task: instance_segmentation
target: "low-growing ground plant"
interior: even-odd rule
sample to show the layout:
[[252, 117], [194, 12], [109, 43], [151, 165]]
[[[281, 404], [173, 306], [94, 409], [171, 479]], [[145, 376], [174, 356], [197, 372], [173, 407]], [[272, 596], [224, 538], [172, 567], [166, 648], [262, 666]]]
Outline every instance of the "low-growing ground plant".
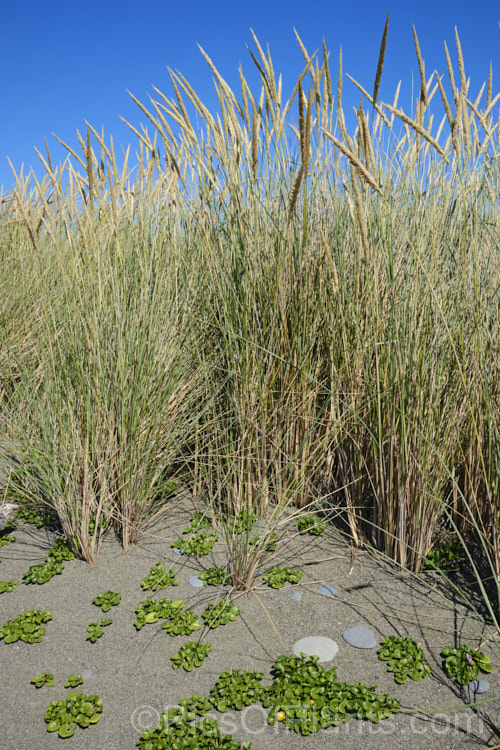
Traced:
[[149, 575], [141, 581], [141, 587], [145, 590], [150, 590], [154, 591], [165, 588], [169, 586], [177, 586], [178, 582], [175, 577], [173, 569], [166, 570], [159, 560], [156, 565], [152, 567]]
[[41, 528], [45, 526], [52, 526], [58, 521], [57, 516], [53, 513], [34, 508], [22, 507], [17, 509], [12, 520], [23, 521], [21, 522], [34, 525], [38, 528]]
[[192, 633], [201, 629], [201, 625], [196, 614], [190, 610], [186, 610], [184, 611], [180, 611], [170, 618], [166, 623], [162, 625], [162, 629], [167, 631], [171, 636], [184, 635], [189, 635]]
[[206, 656], [211, 652], [212, 648], [211, 643], [202, 644], [195, 641], [188, 641], [179, 649], [178, 653], [173, 654], [170, 658], [173, 663], [172, 666], [175, 671], [182, 666], [184, 670], [188, 672], [193, 670], [193, 668], [201, 666]]
[[264, 674], [257, 671], [249, 671], [233, 669], [228, 671], [222, 672], [209, 694], [208, 699], [217, 710], [221, 712], [225, 712], [230, 709], [241, 710], [245, 707], [257, 702], [260, 702], [264, 697], [266, 689], [261, 683]]
[[265, 582], [271, 587], [277, 589], [286, 585], [286, 583], [290, 583], [294, 584], [299, 582], [302, 576], [302, 572], [299, 570], [287, 567], [283, 568], [276, 566], [274, 568], [263, 576]]
[[107, 591], [102, 594], [97, 596], [92, 603], [102, 608], [103, 613], [109, 611], [112, 606], [116, 606], [120, 603], [121, 599], [121, 594], [111, 591]]
[[451, 539], [446, 544], [440, 545], [428, 552], [424, 560], [423, 566], [423, 570], [432, 569], [458, 570], [460, 566], [460, 562], [463, 558], [464, 552], [463, 546], [460, 541]]
[[226, 599], [222, 599], [220, 602], [209, 605], [208, 606], [201, 616], [209, 628], [214, 629], [220, 625], [225, 625], [227, 622], [236, 620], [241, 611], [238, 607], [234, 606]]
[[203, 512], [199, 511], [192, 514], [190, 518], [190, 522], [188, 526], [183, 530], [182, 534], [190, 534], [195, 533], [203, 529], [209, 529], [211, 525], [210, 519]]
[[52, 613], [48, 610], [28, 610], [16, 616], [14, 620], [5, 622], [0, 629], [0, 640], [4, 640], [5, 643], [13, 643], [19, 640], [28, 643], [32, 643], [41, 642], [42, 638], [46, 631], [41, 624], [46, 623], [52, 619]]
[[202, 528], [202, 529], [192, 534], [189, 539], [185, 540], [181, 538], [171, 543], [172, 547], [179, 549], [181, 553], [192, 555], [197, 558], [202, 556], [208, 554], [216, 542], [218, 538], [215, 530]]
[[300, 517], [297, 522], [297, 527], [300, 534], [320, 535], [326, 528], [326, 524], [319, 518], [314, 514], [307, 514]]
[[69, 544], [66, 539], [59, 539], [52, 548], [46, 558], [44, 563], [31, 566], [26, 573], [22, 576], [25, 584], [37, 584], [41, 585], [49, 581], [53, 576], [61, 574], [64, 568], [63, 561], [68, 561], [74, 559], [74, 554]]
[[338, 681], [335, 666], [326, 670], [319, 663], [318, 657], [302, 655], [299, 657], [279, 656], [272, 669], [274, 680], [271, 686], [266, 690], [263, 702], [264, 707], [271, 707], [267, 722], [273, 726], [277, 720], [294, 731], [306, 735], [334, 726], [338, 726], [352, 718], [366, 719], [376, 723], [400, 711], [400, 705], [398, 701], [384, 694], [375, 694], [376, 686], [367, 686], [362, 683], [351, 685]]
[[51, 673], [40, 673], [30, 680], [30, 683], [35, 685], [37, 689], [45, 686], [54, 686], [54, 675]]
[[101, 699], [96, 695], [87, 695], [83, 693], [71, 692], [67, 695], [65, 700], [57, 700], [50, 703], [44, 717], [47, 727], [48, 732], [58, 732], [59, 738], [67, 738], [72, 737], [78, 727], [85, 728], [97, 723], [103, 710], [103, 704]]
[[62, 562], [58, 562], [52, 559], [50, 559], [45, 562], [31, 566], [28, 570], [22, 577], [25, 584], [35, 584], [42, 585], [48, 582], [54, 575], [59, 575], [63, 572], [64, 566]]
[[167, 713], [161, 715], [160, 720], [153, 730], [144, 730], [137, 746], [141, 750], [169, 750], [176, 747], [197, 750], [212, 750], [219, 748], [226, 750], [250, 750], [251, 742], [232, 741], [232, 735], [222, 735], [216, 719], [207, 717], [201, 719], [198, 723], [194, 723], [195, 715], [192, 716], [182, 709], [172, 709]]
[[249, 510], [244, 510], [236, 517], [230, 517], [226, 522], [228, 531], [232, 534], [241, 534], [246, 532], [250, 532], [254, 524], [258, 517], [255, 513]]
[[277, 536], [275, 532], [271, 532], [266, 535], [259, 535], [252, 537], [249, 541], [249, 546], [252, 548], [256, 548], [261, 544], [263, 537], [265, 540], [265, 551], [276, 551], [276, 542]]
[[17, 582], [11, 581], [0, 581], [0, 594], [8, 592], [11, 592], [17, 588], [18, 584]]
[[226, 584], [230, 578], [229, 574], [226, 569], [222, 566], [214, 566], [203, 571], [198, 574], [198, 578], [203, 581], [204, 585], [211, 585], [216, 586]]
[[13, 536], [7, 533], [1, 533], [0, 536], [0, 547], [4, 547], [16, 541], [16, 537]]
[[69, 675], [66, 682], [64, 685], [65, 688], [72, 688], [77, 687], [85, 682], [82, 676], [83, 675]]
[[395, 682], [402, 684], [406, 682], [408, 677], [415, 681], [419, 681], [429, 675], [431, 671], [430, 666], [426, 663], [424, 655], [420, 645], [415, 643], [411, 637], [405, 637], [390, 636], [385, 638], [377, 652], [380, 659], [387, 662], [387, 670], [394, 673]]
[[441, 655], [443, 658], [443, 667], [449, 677], [456, 680], [460, 685], [465, 686], [477, 678], [479, 671], [486, 673], [492, 673], [492, 667], [490, 657], [477, 650], [471, 648], [465, 644], [458, 648], [448, 647], [442, 650]]
[[139, 603], [135, 611], [137, 616], [134, 622], [134, 625], [138, 631], [146, 624], [152, 624], [156, 622], [160, 619], [166, 619], [175, 618], [179, 612], [183, 609], [185, 603], [182, 599], [174, 600], [165, 598], [158, 600], [151, 599]]
[[86, 640], [88, 640], [92, 643], [94, 643], [105, 633], [103, 628], [113, 623], [112, 619], [106, 618], [102, 618], [100, 622], [94, 621], [90, 623], [87, 628], [88, 636], [87, 634]]

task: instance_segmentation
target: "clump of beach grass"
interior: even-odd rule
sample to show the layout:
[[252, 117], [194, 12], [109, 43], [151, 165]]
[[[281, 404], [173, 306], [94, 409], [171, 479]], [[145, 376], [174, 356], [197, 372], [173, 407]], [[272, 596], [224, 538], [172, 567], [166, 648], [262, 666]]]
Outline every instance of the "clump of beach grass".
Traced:
[[[170, 72], [172, 99], [156, 88], [147, 106], [133, 97], [149, 125], [129, 125], [139, 141], [136, 167], [130, 167], [128, 151], [119, 170], [113, 144], [89, 126], [62, 166], [53, 167], [49, 151], [40, 157], [46, 172], [43, 180], [19, 175], [12, 193], [3, 199], [0, 228], [0, 412], [26, 478], [16, 489], [31, 502], [42, 501], [56, 509], [67, 536], [85, 559], [94, 559], [105, 522], [114, 524], [127, 548], [169, 499], [170, 479], [211, 499], [221, 518], [252, 512], [265, 517], [268, 507], [306, 509], [320, 499], [343, 508], [354, 542], [368, 545], [417, 574], [439, 528], [445, 523], [465, 541], [479, 539], [497, 582], [500, 573], [498, 300], [500, 231], [496, 194], [499, 141], [497, 96], [493, 96], [492, 79], [472, 98], [457, 33], [458, 78], [446, 46], [447, 82], [436, 71], [428, 78], [415, 29], [414, 42], [421, 79], [415, 114], [410, 117], [398, 106], [400, 86], [390, 103], [382, 101], [383, 66], [389, 40], [387, 18], [371, 93], [355, 80], [361, 96], [354, 132], [349, 135], [342, 106], [343, 71], [339, 57], [336, 101], [327, 49], [311, 54], [296, 35], [305, 62], [287, 102], [283, 98], [283, 82], [255, 36], [251, 56], [261, 79], [260, 91], [252, 92], [240, 68], [240, 92], [233, 91], [203, 50], [216, 87], [219, 111], [211, 112], [181, 73]], [[235, 585], [250, 586], [257, 554], [229, 539]]]

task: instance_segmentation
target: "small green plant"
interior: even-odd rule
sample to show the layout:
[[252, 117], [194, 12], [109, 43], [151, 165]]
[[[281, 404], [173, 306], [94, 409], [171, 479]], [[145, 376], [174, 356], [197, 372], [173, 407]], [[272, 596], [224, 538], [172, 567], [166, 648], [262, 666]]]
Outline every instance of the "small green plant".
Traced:
[[49, 610], [29, 610], [16, 616], [14, 620], [5, 622], [0, 629], [0, 640], [3, 639], [5, 643], [13, 643], [19, 640], [29, 643], [41, 642], [42, 638], [46, 631], [41, 625], [51, 620], [53, 616]]
[[201, 616], [207, 625], [213, 629], [230, 621], [234, 621], [241, 611], [238, 607], [232, 606], [228, 600], [223, 599], [219, 602], [208, 606]]
[[206, 656], [211, 652], [212, 648], [211, 643], [202, 644], [195, 641], [187, 641], [179, 650], [179, 652], [174, 654], [170, 657], [173, 663], [172, 666], [175, 671], [182, 666], [185, 671], [189, 672], [193, 670], [193, 668], [198, 667], [202, 664]]
[[418, 682], [430, 674], [430, 667], [425, 661], [424, 655], [420, 645], [415, 643], [409, 636], [405, 638], [393, 636], [386, 637], [377, 652], [381, 660], [388, 662], [387, 666], [387, 670], [394, 673], [395, 683], [404, 684], [409, 677]]
[[266, 541], [265, 546], [265, 551], [276, 551], [276, 532], [272, 532], [266, 536], [267, 535], [259, 535], [252, 537], [249, 541], [249, 546], [254, 549], [260, 546], [261, 541], [264, 537]]
[[196, 614], [194, 614], [190, 609], [185, 611], [180, 611], [162, 626], [162, 629], [166, 630], [171, 636], [184, 635], [190, 635], [191, 633], [201, 629], [201, 625]]
[[447, 674], [451, 678], [455, 678], [460, 685], [465, 686], [477, 678], [479, 671], [486, 673], [492, 673], [492, 668], [489, 657], [478, 650], [473, 649], [463, 644], [459, 649], [448, 647], [442, 650], [441, 655], [443, 658], [443, 667]]
[[307, 514], [298, 519], [297, 523], [297, 527], [300, 534], [320, 535], [324, 530], [326, 528], [326, 524], [319, 519], [315, 514]]
[[149, 575], [141, 581], [141, 587], [145, 590], [150, 590], [155, 591], [159, 589], [163, 589], [170, 585], [174, 586], [178, 585], [173, 569], [166, 570], [159, 560], [156, 566], [152, 567]]
[[63, 561], [68, 561], [74, 558], [74, 554], [70, 547], [66, 539], [59, 539], [51, 550], [43, 563], [31, 566], [23, 576], [23, 581], [27, 584], [43, 584], [49, 581], [53, 576], [61, 574], [64, 568]]
[[146, 624], [152, 624], [156, 622], [160, 619], [165, 619], [174, 618], [183, 608], [186, 603], [182, 600], [172, 600], [164, 598], [157, 601], [153, 599], [144, 601], [139, 603], [135, 611], [137, 615], [134, 625], [138, 631]]
[[428, 552], [424, 560], [423, 569], [437, 569], [458, 570], [460, 561], [463, 555], [463, 548], [461, 543], [456, 540], [449, 540], [446, 544], [437, 546], [432, 550]]
[[367, 686], [362, 683], [351, 685], [337, 681], [335, 666], [325, 670], [318, 662], [318, 657], [302, 655], [298, 657], [281, 656], [275, 661], [272, 671], [274, 682], [265, 692], [262, 702], [264, 707], [272, 707], [268, 716], [268, 724], [273, 725], [278, 721], [294, 731], [306, 735], [334, 726], [338, 726], [354, 717], [370, 720], [376, 723], [400, 710], [400, 703], [395, 699], [390, 698], [385, 694], [375, 694], [376, 686]]
[[0, 534], [0, 547], [4, 547], [16, 541], [16, 537], [13, 536], [8, 534], [2, 533], [4, 534]]
[[189, 539], [185, 540], [181, 538], [171, 543], [171, 546], [178, 548], [183, 553], [198, 557], [208, 554], [214, 545], [218, 538], [216, 532], [212, 529], [202, 529], [192, 534], [192, 535]]
[[233, 669], [228, 671], [222, 672], [209, 694], [209, 700], [216, 709], [221, 712], [225, 712], [230, 709], [241, 710], [245, 707], [262, 700], [267, 689], [260, 683], [264, 673], [256, 671], [241, 671], [238, 669]]
[[275, 566], [272, 570], [264, 575], [264, 581], [269, 584], [272, 588], [277, 589], [283, 587], [288, 582], [293, 584], [299, 582], [302, 576], [302, 572], [300, 570], [294, 569], [288, 567], [282, 568]]
[[42, 585], [48, 582], [53, 576], [61, 574], [63, 572], [64, 566], [62, 562], [57, 562], [53, 560], [48, 560], [45, 562], [31, 566], [28, 570], [22, 577], [25, 584], [35, 584]]
[[204, 582], [204, 585], [213, 585], [215, 586], [225, 584], [231, 576], [227, 572], [224, 567], [220, 566], [214, 566], [198, 574], [198, 578]]
[[55, 544], [49, 552], [47, 559], [50, 559], [59, 562], [72, 560], [74, 558], [74, 554], [70, 546], [68, 541], [65, 539], [58, 539]]
[[191, 720], [198, 716], [203, 716], [212, 709], [212, 705], [208, 699], [204, 696], [193, 695], [189, 698], [179, 700], [179, 707], [186, 713], [191, 714]]
[[8, 592], [11, 592], [16, 589], [18, 585], [17, 582], [11, 581], [0, 581], [0, 594]]
[[28, 524], [32, 524], [39, 528], [53, 525], [57, 521], [57, 517], [54, 514], [32, 508], [20, 508], [16, 510], [13, 518]]
[[92, 603], [102, 608], [103, 613], [109, 611], [112, 606], [116, 606], [120, 603], [121, 599], [121, 594], [111, 591], [107, 591], [102, 594], [97, 596]]
[[239, 516], [230, 518], [228, 524], [228, 528], [231, 534], [241, 534], [251, 530], [255, 521], [257, 520], [257, 516], [251, 511], [242, 511]]
[[85, 638], [94, 644], [104, 633], [103, 628], [113, 623], [112, 619], [102, 618], [100, 622], [94, 621], [90, 623], [87, 628], [88, 636]]
[[[500, 621], [500, 606], [498, 600], [492, 601], [488, 599], [490, 605], [493, 611], [493, 615], [494, 615], [497, 621]], [[485, 619], [489, 622], [493, 622], [493, 617], [491, 613], [487, 610], [485, 614]]]
[[83, 675], [70, 675], [67, 680], [64, 686], [66, 688], [72, 688], [77, 687], [85, 682], [82, 676]]
[[58, 732], [60, 738], [67, 738], [73, 736], [78, 726], [82, 728], [86, 728], [92, 724], [96, 724], [100, 719], [100, 715], [103, 710], [102, 700], [96, 695], [87, 695], [83, 693], [74, 692], [70, 692], [64, 701], [60, 700], [52, 701], [49, 705], [44, 718], [47, 725], [47, 732]]
[[36, 688], [40, 688], [44, 686], [54, 686], [54, 675], [51, 673], [40, 673], [30, 680], [30, 684], [35, 684]]
[[191, 515], [189, 525], [183, 530], [182, 534], [188, 534], [195, 533], [202, 529], [207, 529], [211, 527], [210, 519], [201, 512], [196, 512]]
[[181, 708], [179, 709], [171, 709], [162, 715], [156, 727], [152, 730], [143, 730], [141, 739], [137, 742], [137, 747], [141, 750], [171, 750], [171, 748], [191, 748], [195, 750], [214, 750], [220, 748], [224, 750], [250, 750], [251, 742], [240, 742], [232, 740], [232, 735], [222, 735], [216, 719], [207, 717], [204, 718], [196, 724], [194, 722], [195, 716]]

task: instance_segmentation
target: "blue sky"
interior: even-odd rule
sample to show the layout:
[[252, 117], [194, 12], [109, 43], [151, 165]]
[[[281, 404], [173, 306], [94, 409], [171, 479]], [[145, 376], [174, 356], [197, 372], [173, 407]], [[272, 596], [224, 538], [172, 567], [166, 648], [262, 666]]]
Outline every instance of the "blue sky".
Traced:
[[[380, 42], [387, 12], [391, 13], [384, 70], [379, 99], [391, 102], [398, 80], [402, 80], [402, 101], [406, 111], [419, 93], [419, 73], [413, 42], [412, 24], [416, 27], [428, 77], [434, 69], [446, 73], [445, 40], [456, 64], [454, 29], [458, 27], [467, 74], [471, 79], [470, 93], [475, 98], [493, 63], [493, 93], [500, 91], [500, 5], [498, 0], [420, 0], [415, 4], [399, 0], [343, 2], [253, 0], [248, 3], [150, 0], [146, 2], [123, 0], [87, 0], [83, 3], [54, 0], [22, 0], [3, 4], [0, 34], [0, 103], [0, 184], [8, 191], [14, 181], [7, 156], [18, 173], [23, 163], [25, 175], [31, 165], [40, 175], [41, 166], [33, 146], [44, 152], [46, 137], [55, 163], [67, 155], [50, 134], [54, 133], [79, 152], [76, 130], [86, 133], [85, 120], [114, 138], [115, 148], [132, 143], [132, 152], [136, 151], [136, 138], [120, 119], [120, 114], [137, 127], [146, 119], [127, 94], [127, 88], [146, 105], [154, 84], [169, 98], [174, 95], [166, 67], [181, 71], [208, 106], [215, 107], [211, 72], [196, 45], [200, 43], [230, 85], [237, 90], [239, 62], [250, 81], [255, 81], [254, 68], [246, 44], [255, 50], [250, 30], [254, 30], [263, 48], [269, 44], [275, 70], [283, 75], [284, 101], [290, 95], [304, 62], [293, 32], [295, 26], [309, 52], [321, 49], [323, 36], [329, 51], [332, 76], [336, 81], [339, 47], [343, 50], [343, 69], [372, 91]], [[359, 104], [359, 94], [351, 83], [344, 79], [343, 104], [346, 111]]]

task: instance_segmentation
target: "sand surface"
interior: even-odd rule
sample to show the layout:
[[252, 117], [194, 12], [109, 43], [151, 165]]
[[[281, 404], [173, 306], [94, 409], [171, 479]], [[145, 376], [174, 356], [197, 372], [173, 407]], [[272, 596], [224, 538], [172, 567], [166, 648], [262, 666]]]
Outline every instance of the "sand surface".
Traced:
[[[213, 646], [203, 665], [189, 673], [172, 669], [170, 658], [186, 640], [197, 639], [201, 631], [192, 635], [172, 637], [162, 630], [162, 620], [137, 631], [133, 625], [137, 603], [150, 598], [180, 598], [199, 616], [209, 603], [219, 601], [222, 592], [215, 587], [192, 588], [188, 579], [205, 568], [226, 563], [225, 543], [220, 539], [210, 554], [199, 559], [173, 553], [171, 542], [178, 538], [196, 506], [186, 497], [141, 536], [137, 545], [125, 553], [113, 535], [107, 536], [94, 566], [75, 559], [65, 563], [64, 572], [43, 585], [25, 585], [21, 577], [31, 565], [42, 562], [60, 534], [21, 523], [12, 533], [17, 541], [0, 549], [0, 580], [20, 582], [17, 590], [0, 595], [0, 625], [29, 609], [49, 609], [53, 616], [40, 643], [0, 643], [1, 674], [0, 699], [0, 750], [26, 750], [68, 747], [77, 750], [133, 750], [144, 729], [153, 729], [162, 711], [193, 694], [207, 695], [222, 671], [235, 668], [265, 672], [264, 683], [269, 684], [271, 667], [279, 654], [291, 655], [294, 642], [309, 635], [327, 636], [337, 642], [340, 652], [324, 667], [336, 666], [339, 681], [371, 684], [400, 701], [404, 710], [379, 724], [357, 720], [303, 738], [280, 724], [267, 725], [267, 711], [259, 704], [223, 714], [213, 711], [222, 732], [240, 741], [251, 741], [253, 750], [283, 750], [342, 747], [346, 750], [362, 747], [367, 750], [472, 748], [500, 746], [500, 675], [498, 655], [484, 647], [494, 664], [488, 693], [476, 696], [450, 680], [441, 668], [440, 649], [465, 643], [475, 648], [490, 632], [461, 604], [455, 608], [435, 592], [363, 550], [352, 551], [344, 537], [330, 526], [320, 537], [292, 534], [264, 561], [264, 571], [277, 564], [301, 568], [303, 576], [299, 584], [274, 591], [258, 576], [253, 591], [240, 593], [235, 602], [242, 610], [237, 620], [213, 630], [203, 639]], [[355, 649], [344, 641], [341, 633], [356, 624], [371, 628], [378, 643], [388, 635], [409, 636], [421, 644], [433, 672], [426, 680], [398, 685], [374, 650]], [[70, 674], [83, 674], [86, 682], [75, 690], [101, 696], [104, 708], [100, 722], [64, 740], [46, 731], [44, 715], [50, 701], [66, 698], [64, 684]], [[144, 591], [139, 584], [160, 559], [167, 569], [172, 567], [180, 584], [156, 592]], [[122, 594], [121, 603], [105, 614], [91, 600], [108, 589]], [[86, 640], [88, 623], [104, 616], [114, 620], [95, 644]], [[29, 682], [36, 674], [53, 672], [55, 685], [38, 689]], [[336, 587], [335, 597], [320, 595], [317, 590], [323, 584]], [[299, 602], [292, 598], [293, 591], [302, 594]]]

